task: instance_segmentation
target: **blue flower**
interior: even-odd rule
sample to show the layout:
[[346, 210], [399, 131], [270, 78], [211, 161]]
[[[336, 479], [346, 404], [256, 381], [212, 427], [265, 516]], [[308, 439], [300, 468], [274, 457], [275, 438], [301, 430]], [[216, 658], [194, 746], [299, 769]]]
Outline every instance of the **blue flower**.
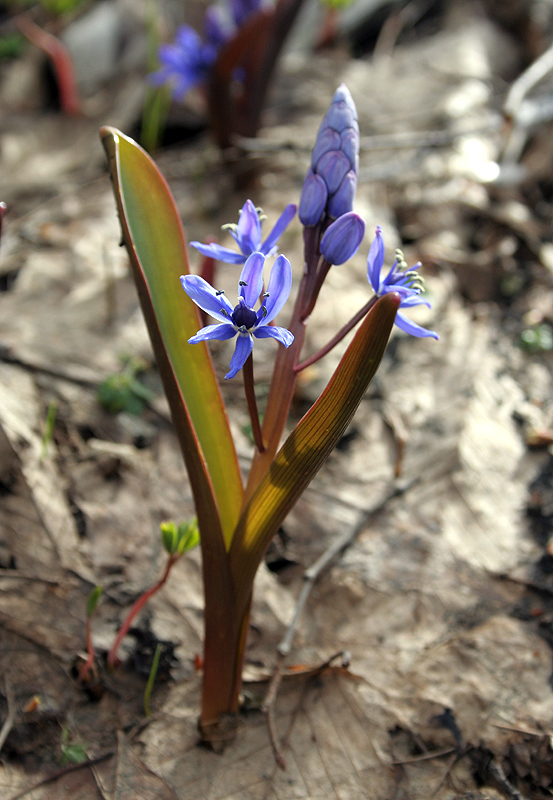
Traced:
[[[367, 266], [368, 279], [377, 296], [392, 292], [399, 294], [401, 298], [400, 308], [406, 308], [421, 305], [431, 307], [429, 303], [420, 298], [422, 287], [422, 277], [415, 271], [421, 266], [420, 262], [409, 270], [401, 251], [396, 250], [396, 260], [385, 278], [381, 279], [381, 273], [384, 262], [385, 251], [381, 227], [377, 225], [375, 237], [369, 251]], [[403, 331], [416, 337], [429, 337], [440, 339], [436, 332], [426, 329], [413, 322], [398, 310], [395, 323]]]
[[261, 222], [258, 211], [251, 200], [247, 200], [241, 211], [238, 224], [225, 225], [224, 228], [229, 230], [236, 242], [241, 252], [237, 252], [231, 249], [215, 244], [203, 244], [196, 241], [190, 242], [190, 245], [196, 248], [202, 254], [224, 262], [237, 264], [244, 263], [252, 253], [257, 252], [267, 256], [275, 254], [277, 250], [277, 241], [296, 213], [296, 207], [293, 203], [288, 205], [263, 243], [261, 241]]
[[226, 9], [216, 5], [207, 7], [204, 18], [204, 41], [192, 27], [186, 25], [178, 28], [174, 44], [165, 44], [160, 47], [158, 53], [161, 68], [148, 76], [149, 82], [156, 87], [168, 82], [173, 82], [173, 98], [179, 99], [196, 86], [207, 81], [220, 48], [230, 40], [248, 17], [260, 8], [260, 0], [232, 0]]
[[217, 56], [220, 42], [216, 41], [203, 42], [201, 38], [195, 30], [189, 26], [180, 26], [177, 31], [174, 44], [162, 45], [159, 49], [160, 70], [149, 75], [149, 81], [154, 85], [159, 86], [167, 82], [173, 82], [173, 95], [175, 99], [180, 99], [189, 91], [197, 85], [206, 81]]
[[193, 275], [181, 276], [181, 282], [184, 290], [193, 301], [203, 310], [219, 321], [219, 324], [208, 325], [187, 341], [192, 344], [211, 339], [227, 340], [237, 336], [236, 346], [225, 379], [233, 378], [243, 367], [253, 348], [253, 335], [257, 338], [274, 338], [287, 348], [293, 343], [294, 335], [285, 328], [269, 324], [280, 312], [287, 300], [291, 290], [292, 274], [290, 262], [283, 254], [277, 258], [271, 270], [267, 291], [263, 293], [260, 309], [256, 312], [253, 308], [263, 290], [263, 271], [266, 255], [260, 252], [253, 252], [246, 261], [239, 280], [239, 302], [234, 308], [222, 292], [216, 290], [200, 276]]

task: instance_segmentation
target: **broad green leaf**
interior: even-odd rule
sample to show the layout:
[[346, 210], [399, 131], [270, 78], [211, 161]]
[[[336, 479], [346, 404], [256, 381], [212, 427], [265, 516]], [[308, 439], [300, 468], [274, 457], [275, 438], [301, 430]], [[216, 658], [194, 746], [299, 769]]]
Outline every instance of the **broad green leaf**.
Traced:
[[[196, 307], [180, 287], [179, 275], [189, 272], [183, 231], [173, 198], [165, 181], [154, 162], [136, 143], [113, 128], [101, 128], [101, 136], [108, 157], [122, 228], [124, 242], [128, 250], [140, 299], [166, 392], [170, 401], [174, 422], [184, 451], [193, 446], [193, 439], [197, 437], [213, 489], [227, 550], [239, 515], [243, 491], [238, 463], [224, 407], [205, 342], [191, 346], [186, 342], [201, 326]], [[192, 441], [184, 419], [188, 414], [193, 428]], [[193, 485], [195, 468], [187, 460], [188, 471]], [[204, 486], [202, 492], [206, 499], [209, 493]], [[198, 509], [201, 522], [202, 511]]]
[[[370, 382], [377, 370], [386, 347], [400, 300], [397, 294], [388, 294], [379, 299], [360, 327], [322, 394], [290, 434], [247, 504], [238, 522], [230, 551], [232, 576], [238, 593], [242, 587], [250, 586], [258, 566], [269, 543], [287, 514], [325, 461], [350, 422]], [[237, 604], [237, 610], [248, 601], [245, 589]]]

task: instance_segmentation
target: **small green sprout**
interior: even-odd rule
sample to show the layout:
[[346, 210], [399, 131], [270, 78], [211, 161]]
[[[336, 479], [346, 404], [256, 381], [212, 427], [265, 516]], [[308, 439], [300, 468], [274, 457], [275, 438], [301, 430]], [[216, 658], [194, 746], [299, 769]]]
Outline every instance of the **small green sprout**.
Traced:
[[42, 446], [40, 460], [43, 461], [46, 457], [48, 450], [48, 448], [53, 438], [53, 434], [54, 430], [58, 407], [58, 405], [55, 401], [51, 401], [48, 408], [42, 441]]
[[145, 690], [144, 695], [144, 710], [147, 717], [151, 717], [150, 703], [150, 699], [158, 669], [163, 646], [158, 642], [153, 656], [152, 665]]
[[165, 549], [170, 556], [175, 556], [180, 557], [183, 553], [192, 549], [199, 544], [199, 531], [196, 518], [188, 522], [183, 522], [178, 526], [172, 521], [168, 521], [161, 523], [160, 527], [162, 543]]
[[61, 734], [61, 765], [63, 766], [80, 764], [85, 762], [88, 758], [86, 751], [86, 745], [81, 743], [74, 743], [70, 742], [70, 733], [68, 728], [64, 727]]
[[544, 323], [534, 327], [525, 329], [520, 336], [520, 346], [524, 349], [531, 353], [547, 352], [553, 350], [553, 331], [550, 325]]
[[154, 396], [152, 392], [137, 379], [137, 375], [145, 371], [148, 365], [140, 358], [129, 358], [121, 373], [110, 375], [100, 386], [98, 392], [98, 402], [110, 413], [115, 414], [123, 411], [134, 416], [142, 413], [147, 403], [151, 402]]
[[97, 585], [90, 593], [87, 601], [86, 614], [87, 618], [90, 618], [96, 609], [99, 599], [102, 593], [102, 587]]
[[87, 658], [85, 662], [82, 666], [79, 672], [79, 681], [83, 682], [87, 680], [91, 668], [94, 662], [95, 656], [92, 640], [91, 627], [91, 619], [96, 609], [100, 597], [102, 593], [102, 587], [97, 585], [92, 590], [89, 594], [87, 601], [86, 612], [86, 636]]
[[148, 601], [165, 583], [173, 566], [183, 553], [197, 546], [200, 540], [198, 524], [196, 518], [188, 522], [183, 522], [178, 526], [172, 521], [163, 522], [160, 526], [162, 543], [168, 557], [164, 572], [160, 580], [139, 596], [135, 601], [119, 630], [115, 640], [108, 654], [107, 663], [109, 668], [113, 669], [118, 662], [117, 651], [123, 639], [127, 634], [134, 619]]

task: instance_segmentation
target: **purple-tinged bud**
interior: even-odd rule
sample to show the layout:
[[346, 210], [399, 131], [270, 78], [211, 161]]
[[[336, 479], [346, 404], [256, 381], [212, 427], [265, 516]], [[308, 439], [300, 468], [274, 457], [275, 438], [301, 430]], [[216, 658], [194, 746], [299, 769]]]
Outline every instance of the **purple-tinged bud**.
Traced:
[[327, 212], [328, 216], [334, 219], [338, 218], [342, 215], [352, 211], [357, 183], [357, 176], [355, 170], [350, 170], [345, 176], [342, 181], [336, 192], [332, 195], [327, 204]]
[[334, 150], [326, 153], [319, 159], [317, 166], [317, 172], [323, 179], [327, 187], [330, 196], [337, 191], [343, 179], [351, 167], [347, 158], [342, 152]]
[[328, 195], [328, 191], [324, 180], [319, 175], [315, 175], [311, 170], [308, 173], [303, 185], [299, 206], [299, 216], [300, 220], [304, 226], [314, 226], [318, 224], [325, 209]]
[[[351, 211], [356, 185], [358, 167], [359, 133], [356, 108], [350, 93], [343, 83], [335, 93], [330, 106], [321, 123], [312, 154], [311, 167], [305, 181], [313, 184], [312, 173], [322, 178], [326, 186], [327, 196], [322, 212], [333, 218], [337, 218], [342, 214]], [[300, 220], [305, 224], [302, 215], [302, 203], [300, 200]], [[311, 220], [315, 214], [306, 214]], [[313, 193], [313, 185], [309, 190]]]
[[363, 219], [353, 212], [349, 212], [342, 215], [327, 228], [320, 242], [320, 250], [327, 262], [333, 265], [340, 265], [344, 263], [356, 253], [364, 236], [365, 226]]
[[312, 169], [315, 169], [318, 161], [324, 154], [330, 151], [336, 151], [340, 149], [340, 135], [335, 131], [328, 128], [326, 130], [319, 132], [312, 153]]

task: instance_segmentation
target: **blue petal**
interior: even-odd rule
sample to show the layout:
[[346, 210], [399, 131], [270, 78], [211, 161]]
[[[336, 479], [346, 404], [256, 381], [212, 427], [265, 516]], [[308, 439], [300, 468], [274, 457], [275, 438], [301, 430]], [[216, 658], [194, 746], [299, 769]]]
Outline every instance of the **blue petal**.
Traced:
[[356, 173], [352, 168], [344, 177], [337, 191], [329, 198], [327, 206], [327, 212], [330, 217], [335, 219], [346, 213], [350, 212], [353, 207], [353, 202], [355, 195], [357, 183], [357, 177]]
[[[257, 326], [265, 326], [275, 318], [281, 310], [289, 297], [292, 283], [292, 272], [290, 262], [284, 255], [280, 255], [276, 260], [271, 270], [267, 292], [268, 296], [263, 299], [262, 307], [258, 313], [258, 319]], [[265, 307], [266, 313], [262, 313]]]
[[347, 156], [340, 151], [331, 151], [324, 154], [319, 160], [317, 164], [316, 171], [325, 181], [329, 194], [335, 193], [338, 189], [343, 179], [351, 167]]
[[230, 230], [231, 234], [235, 239], [240, 248], [245, 255], [248, 255], [255, 251], [259, 251], [261, 244], [261, 225], [257, 211], [252, 201], [248, 199], [242, 208], [236, 230]]
[[328, 190], [326, 184], [321, 176], [317, 175], [308, 170], [301, 192], [299, 208], [299, 216], [300, 220], [304, 226], [313, 226], [318, 224], [324, 211], [327, 202], [328, 194]]
[[225, 375], [225, 379], [231, 379], [241, 370], [252, 351], [253, 347], [253, 337], [249, 334], [240, 334], [237, 338], [235, 349], [231, 359], [229, 372]]
[[189, 244], [206, 256], [212, 257], [223, 262], [236, 264], [243, 263], [246, 259], [245, 255], [221, 246], [215, 243], [208, 244], [204, 244], [194, 241]]
[[184, 51], [197, 50], [202, 46], [202, 42], [201, 38], [193, 28], [187, 25], [183, 25], [178, 28], [175, 37], [175, 45]]
[[378, 294], [380, 286], [380, 275], [384, 261], [385, 250], [382, 235], [382, 230], [380, 226], [377, 226], [375, 238], [372, 243], [368, 254], [367, 269], [368, 279], [374, 291]]
[[263, 270], [266, 258], [264, 254], [259, 252], [253, 252], [247, 259], [244, 265], [239, 281], [240, 285], [239, 290], [239, 296], [243, 298], [248, 307], [252, 308], [260, 297], [263, 287]]
[[311, 164], [312, 169], [315, 171], [319, 159], [326, 153], [330, 151], [336, 151], [340, 149], [340, 135], [335, 131], [329, 128], [325, 128], [318, 133], [312, 153]]
[[237, 332], [235, 328], [232, 324], [224, 324], [211, 325], [204, 327], [188, 340], [188, 343], [193, 344], [203, 341], [216, 339], [221, 341], [233, 338]]
[[[431, 309], [431, 303], [421, 298], [418, 293], [414, 293], [409, 295], [401, 301], [400, 308], [412, 307], [420, 305], [424, 305]], [[401, 295], [401, 291], [397, 292], [402, 296]]]
[[279, 238], [293, 218], [296, 212], [297, 208], [295, 204], [288, 204], [262, 245], [261, 250], [265, 255], [269, 255], [271, 250], [276, 244]]
[[431, 338], [440, 339], [436, 332], [426, 329], [405, 317], [399, 310], [396, 315], [395, 324], [402, 330], [408, 334], [420, 338], [433, 337]]
[[269, 326], [257, 328], [254, 332], [254, 336], [257, 338], [274, 338], [287, 348], [291, 345], [294, 340], [294, 337], [292, 333], [286, 329], [278, 326], [268, 325]]
[[218, 294], [217, 292], [209, 283], [199, 276], [195, 275], [187, 275], [180, 278], [184, 290], [193, 301], [202, 309], [221, 322], [228, 323], [233, 311], [233, 307], [223, 293]]

